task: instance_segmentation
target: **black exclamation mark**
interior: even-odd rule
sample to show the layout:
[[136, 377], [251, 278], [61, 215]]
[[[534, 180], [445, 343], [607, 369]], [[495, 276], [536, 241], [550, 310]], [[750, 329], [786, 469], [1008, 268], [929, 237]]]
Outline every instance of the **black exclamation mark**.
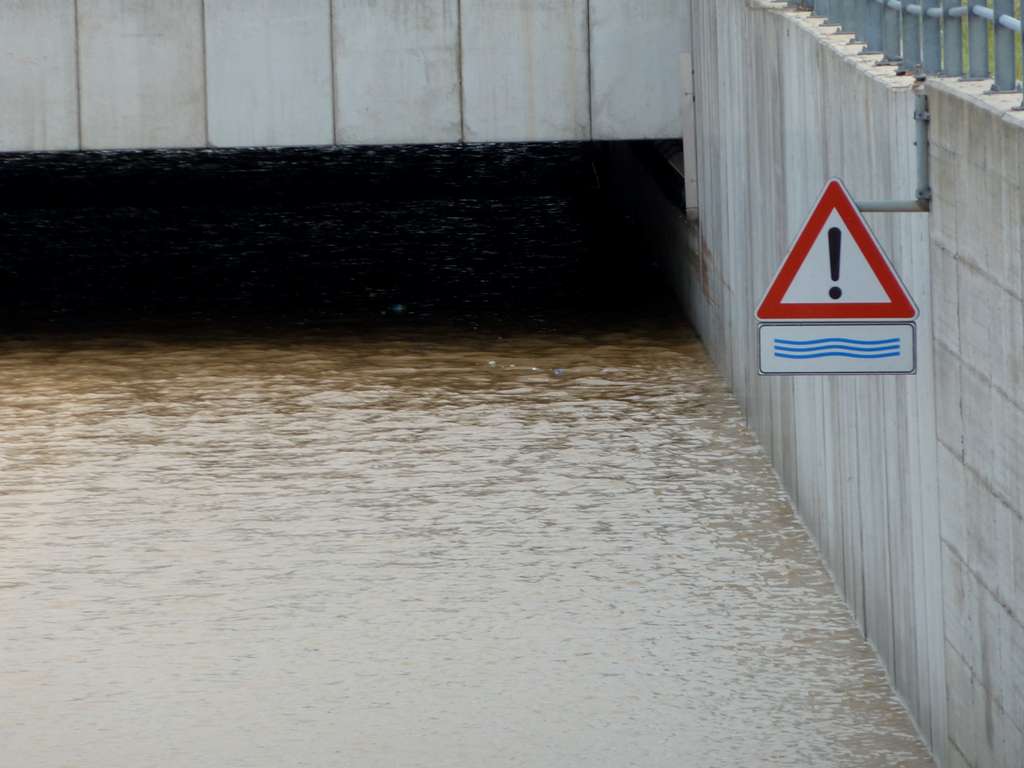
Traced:
[[[832, 282], [838, 282], [840, 278], [841, 258], [842, 231], [838, 228], [834, 227], [829, 230], [828, 236], [829, 242], [831, 276]], [[838, 300], [843, 296], [842, 288], [835, 286], [829, 290], [829, 296], [834, 300]]]

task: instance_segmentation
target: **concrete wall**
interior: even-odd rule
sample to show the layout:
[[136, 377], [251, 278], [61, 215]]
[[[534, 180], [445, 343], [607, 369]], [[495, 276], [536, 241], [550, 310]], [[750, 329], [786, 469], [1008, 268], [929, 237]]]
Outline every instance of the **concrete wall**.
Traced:
[[334, 140], [331, 9], [330, 0], [205, 0], [206, 55], [209, 143], [214, 146], [281, 145], [285, 144], [330, 145]]
[[694, 51], [697, 64], [700, 243], [688, 300], [696, 323], [714, 357], [735, 390], [843, 594], [930, 742], [943, 743], [945, 726], [936, 452], [927, 216], [919, 215], [872, 215], [868, 220], [921, 307], [919, 376], [908, 378], [759, 378], [754, 310], [829, 176], [839, 176], [859, 199], [914, 197], [913, 80], [847, 55], [843, 38], [818, 34], [804, 18], [769, 10], [760, 2], [720, 0], [712, 10], [699, 3], [694, 10]]
[[950, 766], [1024, 766], [1024, 440], [1024, 202], [1024, 114], [1011, 110], [1020, 103], [1020, 94], [998, 97], [983, 95], [989, 84], [936, 81], [930, 89], [930, 107], [934, 117], [932, 152], [936, 194], [932, 220], [932, 246], [939, 475], [945, 593], [946, 672], [949, 683]]
[[334, 14], [337, 142], [352, 144], [401, 143], [446, 143], [462, 141], [462, 121], [459, 0], [336, 0]]
[[776, 2], [720, 0], [694, 5], [700, 216], [686, 256], [678, 258], [680, 289], [712, 355], [731, 382], [847, 601], [937, 756], [948, 766], [1024, 766], [1024, 345], [1021, 219], [1024, 208], [1024, 119], [1006, 111], [1021, 98], [980, 96], [989, 85], [930, 80], [935, 201], [933, 214], [871, 215], [867, 218], [920, 305], [918, 376], [910, 378], [758, 378], [754, 308], [828, 176], [841, 176], [859, 199], [912, 198], [915, 185], [913, 84], [808, 16]]
[[171, 147], [589, 140], [593, 138], [678, 138], [682, 105], [680, 57], [688, 50], [689, 0], [109, 0], [0, 0], [0, 151]]
[[592, 71], [592, 129], [594, 139], [608, 140], [680, 136], [682, 106], [676, 79], [637, 64], [637, 51], [642, 50], [664, 70], [680, 67], [680, 40], [690, 41], [690, 4], [676, 0], [590, 0]]
[[[202, 0], [77, 0], [78, 27], [79, 106], [82, 146], [95, 149], [203, 146], [206, 142], [205, 92]], [[31, 112], [33, 105], [12, 104], [7, 107], [17, 112]]]
[[588, 140], [591, 132], [590, 114], [588, 4], [583, 0], [462, 0], [462, 41], [464, 112], [463, 123], [468, 141], [533, 141], [551, 137], [573, 140]]
[[[62, 0], [7, 0], [0, 5], [3, 21], [0, 25], [0, 80], [0, 150], [23, 147], [54, 149], [77, 146], [79, 138], [75, 6]], [[16, 109], [15, 105], [32, 105], [26, 109]]]

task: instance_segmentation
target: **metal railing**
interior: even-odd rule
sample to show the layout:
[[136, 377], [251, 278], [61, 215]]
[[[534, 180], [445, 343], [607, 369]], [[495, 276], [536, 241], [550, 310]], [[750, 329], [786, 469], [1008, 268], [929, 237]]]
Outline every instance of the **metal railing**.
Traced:
[[1018, 40], [1024, 48], [1021, 18], [1015, 16], [1015, 0], [987, 0], [981, 3], [964, 0], [786, 0], [787, 4], [808, 10], [834, 24], [864, 43], [866, 53], [882, 53], [886, 62], [897, 64], [904, 71], [920, 74], [960, 77], [973, 80], [993, 79], [992, 93], [1009, 93], [1019, 90], [1017, 75]]

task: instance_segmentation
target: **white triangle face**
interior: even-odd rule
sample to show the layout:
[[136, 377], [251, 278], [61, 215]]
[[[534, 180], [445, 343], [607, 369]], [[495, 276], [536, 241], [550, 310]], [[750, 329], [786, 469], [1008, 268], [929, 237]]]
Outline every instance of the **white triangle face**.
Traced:
[[[782, 299], [784, 304], [811, 304], [832, 303], [837, 305], [853, 303], [889, 303], [889, 297], [838, 212], [833, 211]], [[838, 241], [838, 280], [833, 280], [831, 250], [831, 242]], [[829, 233], [833, 230], [838, 230], [838, 236]]]

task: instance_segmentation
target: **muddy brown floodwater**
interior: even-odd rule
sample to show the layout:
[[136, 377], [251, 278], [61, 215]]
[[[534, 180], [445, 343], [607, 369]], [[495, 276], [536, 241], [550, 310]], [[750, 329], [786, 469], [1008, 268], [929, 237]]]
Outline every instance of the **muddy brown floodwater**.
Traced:
[[356, 334], [332, 331], [263, 336], [32, 338], [5, 341], [0, 350], [0, 762], [5, 768], [274, 767], [736, 766], [853, 767], [932, 765], [870, 649], [861, 639], [732, 398], [688, 330], [668, 323], [633, 322], [614, 331], [492, 334], [430, 327]]
[[[728, 391], [678, 314], [657, 264], [657, 239], [614, 206], [614, 157], [603, 144], [0, 155], [0, 768], [761, 768], [871, 768], [932, 765], [869, 646], [863, 642]], [[652, 147], [637, 147], [637, 157], [658, 171]], [[672, 177], [661, 176], [664, 193], [678, 204]]]

